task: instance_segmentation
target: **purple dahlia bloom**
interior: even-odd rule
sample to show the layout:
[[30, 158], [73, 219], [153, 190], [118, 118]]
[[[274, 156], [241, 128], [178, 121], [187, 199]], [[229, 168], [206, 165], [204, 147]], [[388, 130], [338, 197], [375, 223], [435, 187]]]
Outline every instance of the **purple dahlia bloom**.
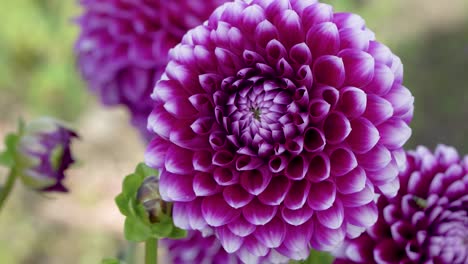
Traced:
[[379, 217], [377, 223], [356, 239], [347, 241], [337, 254], [340, 258], [334, 263], [370, 263], [387, 264], [391, 263], [458, 264], [468, 264], [468, 155], [464, 159], [460, 159], [455, 148], [439, 145], [436, 149], [434, 154], [424, 147], [419, 147], [414, 151], [408, 152], [407, 157], [408, 162], [407, 167], [399, 175], [401, 187], [397, 196], [392, 198], [380, 197], [378, 201]]
[[261, 257], [281, 254], [293, 259], [306, 259], [311, 247], [320, 250], [331, 250], [348, 237], [355, 237], [377, 221], [376, 193], [396, 195], [399, 185], [397, 177], [399, 165], [403, 164], [405, 157], [402, 147], [412, 133], [408, 125], [413, 113], [413, 96], [402, 84], [402, 63], [388, 48], [375, 40], [373, 33], [366, 28], [362, 17], [348, 13], [334, 13], [331, 6], [309, 0], [258, 0], [251, 3], [239, 1], [224, 4], [213, 13], [206, 24], [190, 30], [170, 53], [170, 60], [165, 72], [153, 91], [154, 108], [147, 125], [157, 135], [148, 146], [145, 159], [148, 166], [160, 169], [161, 198], [174, 203], [173, 217], [176, 225], [185, 229], [212, 229], [227, 252], [236, 252], [244, 262], [254, 263]]
[[50, 118], [41, 118], [30, 123], [25, 127], [21, 134], [17, 147], [17, 151], [16, 155], [18, 172], [25, 185], [34, 189], [45, 192], [55, 191], [58, 192], [68, 192], [67, 188], [62, 183], [65, 177], [65, 170], [74, 162], [70, 148], [72, 140], [77, 137], [77, 134], [58, 121]]
[[132, 122], [148, 141], [152, 138], [146, 127], [146, 120], [152, 108], [152, 103], [150, 95], [155, 83], [159, 78], [167, 62], [167, 54], [170, 48], [179, 43], [184, 33], [189, 29], [202, 23], [216, 7], [228, 0], [179, 0], [165, 1], [143, 0], [80, 0], [85, 13], [77, 20], [82, 30], [76, 45], [76, 50], [80, 71], [92, 90], [98, 94], [104, 104], [109, 105], [123, 105], [128, 108], [132, 117]]

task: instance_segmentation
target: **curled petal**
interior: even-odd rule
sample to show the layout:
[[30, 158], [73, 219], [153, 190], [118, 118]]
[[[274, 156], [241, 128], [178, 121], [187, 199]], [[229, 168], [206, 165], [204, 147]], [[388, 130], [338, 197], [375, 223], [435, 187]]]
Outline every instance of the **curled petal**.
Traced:
[[240, 175], [240, 183], [243, 188], [248, 192], [253, 195], [258, 195], [261, 193], [266, 189], [272, 178], [272, 174], [270, 171], [263, 169], [256, 169], [254, 170], [242, 171]]
[[324, 181], [312, 184], [309, 193], [307, 200], [308, 205], [313, 209], [318, 211], [325, 210], [331, 207], [335, 201], [336, 195], [336, 187], [334, 183], [330, 181]]
[[267, 20], [264, 20], [258, 24], [256, 28], [255, 33], [256, 39], [255, 37], [256, 42], [259, 47], [266, 48], [267, 44], [272, 40], [274, 39], [278, 39], [278, 32], [276, 28], [273, 24]]
[[302, 156], [297, 156], [290, 160], [287, 166], [285, 171], [285, 175], [290, 179], [295, 180], [302, 180], [305, 176], [307, 172], [307, 163]]
[[263, 204], [275, 206], [280, 205], [284, 200], [290, 188], [291, 184], [290, 180], [284, 176], [276, 176], [271, 179], [269, 184], [265, 190], [257, 197]]
[[193, 170], [192, 160], [193, 158], [193, 152], [189, 150], [179, 147], [175, 145], [171, 145], [168, 149], [166, 154], [165, 163], [165, 169], [169, 172], [177, 174], [184, 174]]
[[377, 220], [378, 214], [378, 210], [376, 204], [373, 202], [368, 203], [368, 204], [356, 207], [352, 207], [352, 208], [345, 207], [345, 213], [349, 222], [350, 223], [354, 225], [367, 228], [368, 227], [372, 226]]
[[289, 56], [293, 63], [300, 65], [305, 65], [309, 64], [312, 60], [312, 55], [310, 50], [306, 43], [301, 43], [294, 45], [289, 52]]
[[207, 196], [212, 195], [218, 192], [218, 186], [217, 182], [213, 179], [212, 175], [204, 172], [198, 172], [194, 174], [193, 185], [193, 190], [197, 197], [198, 196]]
[[389, 66], [391, 66], [393, 59], [393, 55], [391, 51], [388, 47], [383, 44], [376, 41], [370, 41], [369, 46], [367, 52], [373, 56], [376, 62], [376, 63], [380, 63]]
[[289, 160], [283, 155], [278, 155], [280, 156], [272, 156], [269, 161], [268, 164], [270, 171], [274, 173], [278, 173], [282, 171], [286, 168], [287, 165]]
[[228, 205], [225, 201], [221, 194], [217, 195], [204, 197], [202, 203], [201, 210], [202, 208], [202, 214], [207, 223], [211, 226], [216, 227], [225, 225], [231, 222], [236, 220], [236, 218], [240, 215], [240, 211], [233, 208]]
[[411, 111], [412, 111], [414, 101], [414, 97], [412, 96], [410, 91], [405, 87], [400, 85], [394, 85], [384, 98], [389, 101], [392, 105], [394, 110], [394, 115], [397, 116], [402, 116], [407, 113]]
[[315, 100], [311, 101], [309, 108], [309, 117], [312, 122], [319, 122], [323, 120], [328, 114], [331, 107], [329, 103], [328, 102], [324, 100], [318, 99], [319, 100]]
[[312, 182], [318, 182], [322, 181], [326, 179], [330, 176], [330, 167], [331, 169], [329, 157], [322, 153], [315, 156], [310, 160], [309, 165], [307, 172], [306, 179]]
[[378, 125], [384, 122], [393, 116], [393, 107], [391, 103], [379, 96], [373, 95], [368, 95], [367, 100], [367, 106], [365, 112], [363, 116], [375, 125]]
[[203, 172], [207, 172], [211, 171], [212, 165], [212, 153], [209, 151], [198, 151], [193, 153], [193, 166], [195, 170]]
[[294, 210], [296, 210], [304, 206], [304, 205], [307, 200], [308, 195], [309, 197], [309, 192], [311, 185], [308, 181], [304, 180], [300, 181], [293, 181], [291, 185], [290, 189], [286, 196], [284, 201], [284, 205], [288, 208]]
[[272, 220], [277, 211], [277, 206], [271, 206], [263, 204], [256, 199], [253, 199], [247, 206], [243, 207], [242, 212], [242, 214], [247, 221], [254, 225], [263, 225], [271, 221]]
[[392, 87], [392, 86], [394, 82], [394, 75], [390, 68], [387, 66], [379, 63], [375, 65], [374, 76], [371, 82], [364, 87], [362, 89], [370, 93], [378, 95], [384, 95], [388, 93]]
[[343, 194], [349, 194], [361, 191], [365, 188], [366, 179], [366, 172], [361, 167], [357, 167], [354, 169], [346, 174], [336, 178], [336, 186], [338, 191]]
[[342, 227], [335, 229], [331, 229], [324, 226], [317, 222], [314, 228], [314, 233], [311, 238], [310, 242], [312, 247], [318, 250], [331, 250], [337, 247], [344, 240], [346, 231], [343, 224]]
[[263, 163], [264, 162], [260, 159], [252, 156], [245, 155], [241, 155], [237, 158], [236, 163], [236, 169], [240, 171], [249, 170], [253, 170], [259, 168]]
[[358, 164], [365, 169], [371, 171], [376, 171], [380, 170], [384, 168], [389, 164], [392, 159], [391, 153], [390, 152], [387, 148], [380, 144], [378, 144], [372, 149], [364, 154], [359, 154], [356, 156], [358, 161]]
[[371, 41], [371, 36], [364, 31], [364, 30], [357, 28], [344, 28], [339, 31], [340, 43], [340, 49], [347, 49], [347, 48], [366, 51], [368, 50], [370, 39]]
[[318, 24], [311, 27], [306, 36], [306, 42], [312, 53], [312, 55], [316, 58], [326, 55], [336, 55], [339, 50], [340, 40], [338, 30], [335, 24], [328, 22]]
[[285, 239], [286, 233], [286, 226], [283, 221], [278, 218], [273, 218], [270, 222], [264, 225], [257, 227], [254, 234], [257, 239], [264, 245], [269, 248], [275, 248], [281, 245]]
[[316, 216], [319, 223], [324, 226], [331, 229], [336, 229], [342, 226], [344, 219], [344, 208], [342, 204], [339, 200], [335, 200], [334, 204], [329, 208], [325, 210], [319, 211], [316, 212]]
[[352, 151], [346, 148], [337, 148], [331, 153], [330, 157], [331, 173], [336, 176], [344, 175], [352, 170], [357, 167], [358, 163], [355, 156]]
[[378, 142], [380, 138], [379, 130], [368, 120], [363, 118], [352, 120], [351, 125], [352, 130], [348, 138], [347, 137], [347, 142], [355, 153], [365, 153], [372, 149]]
[[345, 49], [340, 52], [339, 55], [342, 58], [346, 74], [345, 81], [346, 84], [351, 86], [358, 87], [362, 87], [370, 83], [374, 76], [374, 60], [369, 54], [365, 52], [352, 49]]
[[355, 207], [362, 206], [366, 204], [371, 203], [375, 197], [375, 194], [373, 189], [370, 185], [366, 185], [364, 189], [361, 191], [349, 194], [341, 194], [339, 195], [340, 199], [345, 207]]
[[363, 29], [365, 26], [365, 22], [363, 18], [358, 15], [352, 13], [348, 13], [342, 12], [344, 13], [335, 13], [333, 17], [333, 22], [340, 28], [352, 28]]
[[305, 149], [309, 152], [315, 152], [322, 151], [324, 148], [326, 143], [325, 142], [325, 138], [323, 134], [319, 129], [313, 127], [309, 127], [305, 132], [303, 145], [304, 143], [304, 149]]
[[304, 25], [304, 29], [308, 30], [309, 29], [313, 26], [322, 23], [327, 22], [331, 22], [333, 18], [333, 10], [332, 6], [325, 4], [321, 3], [317, 3], [304, 8], [304, 9], [302, 13], [302, 20]]
[[224, 249], [228, 253], [232, 253], [237, 251], [241, 246], [243, 242], [244, 238], [236, 235], [230, 231], [227, 227], [223, 226], [216, 228], [216, 235], [219, 240], [221, 243]]
[[300, 43], [304, 41], [303, 36], [303, 32], [301, 23], [301, 19], [297, 13], [294, 10], [288, 9], [280, 12], [279, 16], [277, 19], [276, 23], [279, 34], [280, 39], [282, 43], [285, 43], [288, 48], [289, 48], [296, 44]]
[[237, 209], [243, 207], [249, 203], [253, 198], [253, 197], [250, 193], [246, 192], [243, 188], [238, 185], [232, 185], [224, 188], [223, 192], [223, 196], [226, 202], [232, 207]]
[[256, 227], [256, 226], [252, 224], [245, 220], [243, 216], [241, 215], [236, 221], [230, 222], [227, 226], [231, 232], [238, 236], [245, 237], [251, 234], [255, 231]]
[[400, 148], [404, 145], [411, 135], [411, 128], [403, 120], [399, 119], [392, 119], [382, 124], [378, 127], [381, 137], [381, 143], [391, 150]]
[[149, 166], [155, 168], [159, 168], [163, 167], [165, 160], [166, 153], [170, 146], [170, 144], [165, 140], [158, 136], [155, 136], [148, 146], [145, 153], [145, 163]]
[[349, 120], [340, 112], [334, 112], [329, 114], [324, 123], [323, 129], [327, 142], [333, 144], [337, 144], [344, 141], [347, 138], [351, 131], [351, 126]]
[[162, 171], [160, 179], [160, 187], [161, 197], [165, 200], [169, 201], [182, 202], [186, 202], [194, 200], [196, 197], [192, 187], [193, 177], [190, 175], [182, 175], [171, 173], [167, 171]]
[[314, 214], [314, 210], [307, 206], [304, 206], [300, 208], [295, 210], [294, 210], [284, 207], [281, 210], [281, 214], [285, 222], [289, 224], [294, 226], [298, 226], [302, 225], [308, 221], [312, 216]]
[[367, 104], [367, 97], [365, 93], [360, 89], [353, 87], [348, 87], [341, 89], [340, 103], [340, 107], [344, 114], [351, 119], [361, 116], [364, 112], [366, 108]]
[[336, 87], [340, 87], [343, 83], [345, 79], [345, 67], [342, 59], [338, 57], [330, 55], [326, 55], [320, 57], [314, 62], [313, 71], [315, 78], [315, 80], [319, 83]]

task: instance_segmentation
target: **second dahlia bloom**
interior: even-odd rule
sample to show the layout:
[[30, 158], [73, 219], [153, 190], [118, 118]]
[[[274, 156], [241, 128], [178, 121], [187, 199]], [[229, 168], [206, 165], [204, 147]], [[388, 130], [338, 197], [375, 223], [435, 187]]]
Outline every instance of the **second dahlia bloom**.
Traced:
[[434, 154], [424, 147], [419, 147], [414, 151], [407, 152], [408, 167], [400, 173], [401, 188], [396, 197], [392, 198], [380, 197], [378, 203], [380, 216], [376, 224], [356, 239], [347, 241], [337, 253], [339, 259], [335, 261], [336, 264], [369, 263], [385, 264], [389, 263], [460, 264], [466, 264], [468, 260], [468, 156], [461, 160], [457, 152], [453, 147], [439, 145], [435, 150]]
[[166, 1], [144, 0], [80, 0], [85, 13], [77, 20], [81, 28], [81, 32], [75, 48], [77, 54], [80, 71], [92, 90], [97, 93], [104, 104], [111, 105], [123, 105], [130, 111], [133, 125], [138, 128], [146, 139], [150, 141], [151, 137], [146, 128], [147, 118], [151, 110], [152, 103], [150, 97], [154, 83], [158, 80], [166, 65], [168, 51], [179, 42], [186, 31], [202, 23], [217, 6], [227, 1], [225, 0], [176, 0]]
[[320, 250], [331, 250], [347, 237], [355, 237], [376, 221], [378, 213], [374, 200], [377, 192], [394, 196], [398, 189], [398, 167], [405, 159], [402, 147], [411, 134], [408, 124], [413, 114], [413, 96], [402, 84], [402, 63], [385, 45], [374, 40], [374, 34], [365, 27], [363, 19], [354, 14], [333, 12], [332, 6], [308, 0], [258, 0], [251, 3], [240, 1], [225, 4], [217, 9], [205, 24], [187, 32], [180, 44], [170, 51], [170, 61], [162, 78], [153, 91], [154, 109], [147, 123], [156, 136], [147, 148], [145, 163], [160, 170], [161, 198], [174, 203], [173, 217], [176, 225], [184, 229], [212, 230], [228, 253], [236, 252], [244, 262], [254, 263], [262, 259], [274, 260], [280, 254], [293, 259], [307, 258], [311, 247]]
[[20, 134], [15, 156], [17, 164], [17, 172], [25, 185], [33, 189], [44, 192], [68, 192], [67, 188], [62, 184], [65, 177], [65, 172], [74, 162], [71, 151], [71, 143], [78, 135], [59, 121], [51, 118], [41, 118], [28, 123]]

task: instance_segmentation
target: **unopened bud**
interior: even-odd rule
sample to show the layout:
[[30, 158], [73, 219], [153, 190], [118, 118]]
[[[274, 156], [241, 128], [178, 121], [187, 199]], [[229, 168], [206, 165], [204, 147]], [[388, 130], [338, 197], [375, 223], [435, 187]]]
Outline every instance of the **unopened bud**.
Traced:
[[159, 191], [159, 180], [156, 176], [152, 176], [146, 178], [143, 182], [138, 190], [137, 195], [137, 199], [144, 207], [148, 213], [150, 222], [153, 223], [159, 222], [159, 217], [161, 214], [170, 215], [170, 204], [169, 204], [162, 200]]

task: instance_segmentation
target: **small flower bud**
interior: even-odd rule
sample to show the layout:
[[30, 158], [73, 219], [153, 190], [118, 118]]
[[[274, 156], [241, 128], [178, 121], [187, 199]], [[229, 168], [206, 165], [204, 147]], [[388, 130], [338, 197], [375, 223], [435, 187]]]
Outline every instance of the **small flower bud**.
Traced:
[[20, 138], [16, 150], [17, 170], [25, 185], [36, 190], [47, 192], [52, 191], [67, 192], [67, 188], [62, 183], [65, 177], [64, 172], [74, 161], [72, 156], [70, 147], [72, 139], [77, 137], [76, 133], [68, 128], [59, 121], [49, 118], [41, 118], [26, 125], [23, 131], [20, 131]]
[[170, 205], [162, 200], [159, 191], [159, 179], [155, 176], [150, 176], [144, 180], [137, 192], [137, 200], [143, 205], [147, 212], [149, 216], [150, 222], [153, 223], [159, 222], [159, 217], [161, 213], [168, 215], [170, 214]]

